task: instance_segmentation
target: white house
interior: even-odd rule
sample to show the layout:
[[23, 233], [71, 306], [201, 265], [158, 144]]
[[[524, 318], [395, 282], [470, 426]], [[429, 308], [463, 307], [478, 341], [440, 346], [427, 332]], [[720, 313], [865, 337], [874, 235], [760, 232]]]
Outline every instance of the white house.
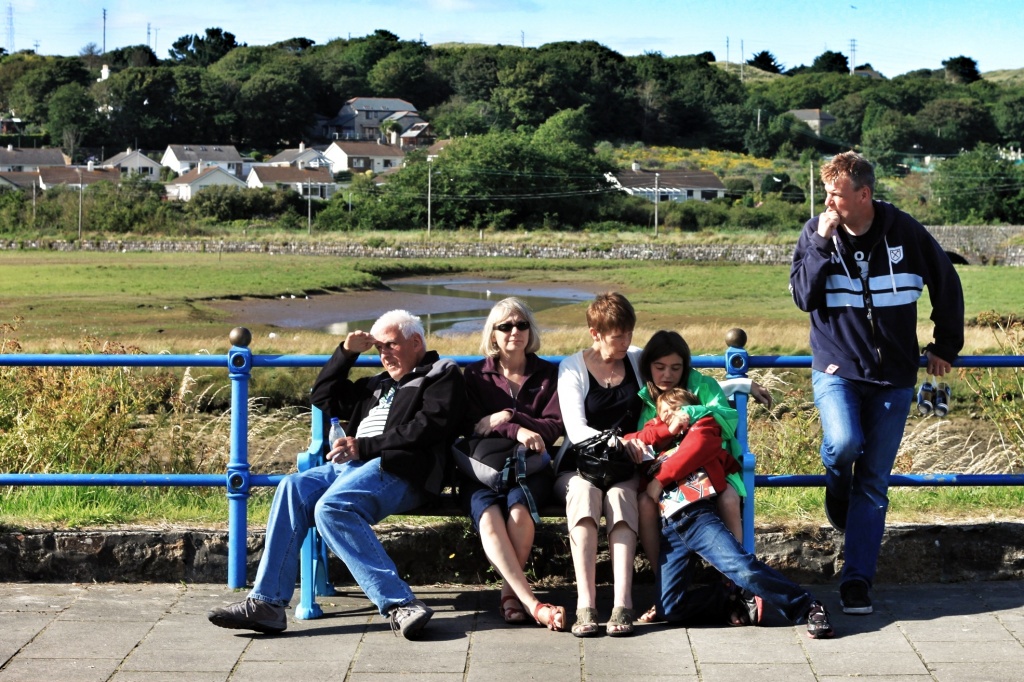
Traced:
[[301, 142], [298, 148], [284, 150], [262, 164], [254, 164], [254, 167], [259, 165], [292, 166], [304, 168], [330, 167], [330, 161], [321, 150], [307, 146]]
[[0, 172], [29, 172], [36, 171], [43, 167], [62, 167], [70, 164], [70, 160], [59, 148], [24, 148], [9, 145], [0, 148]]
[[246, 170], [243, 166], [243, 159], [233, 145], [201, 145], [187, 144], [185, 145], [169, 145], [161, 158], [160, 165], [168, 167], [178, 174], [183, 175], [196, 168], [201, 164], [205, 167], [216, 166], [240, 179]]
[[236, 176], [217, 165], [206, 166], [205, 163], [184, 174], [170, 182], [165, 184], [166, 192], [168, 199], [174, 199], [184, 201], [189, 201], [199, 192], [208, 187], [216, 185], [224, 185], [244, 189], [248, 186]]
[[820, 109], [794, 109], [786, 112], [801, 121], [807, 124], [816, 135], [821, 136], [827, 127], [836, 123], [837, 119], [832, 115]]
[[412, 125], [398, 136], [398, 142], [401, 147], [425, 147], [429, 145], [434, 141], [429, 122], [419, 122]]
[[155, 181], [159, 179], [161, 164], [148, 157], [140, 151], [129, 148], [125, 151], [117, 154], [102, 162], [100, 167], [107, 168], [116, 168], [123, 176], [132, 175], [138, 175], [150, 181]]
[[260, 188], [265, 187], [283, 189], [290, 189], [300, 194], [303, 198], [328, 199], [336, 192], [337, 186], [327, 166], [312, 169], [289, 166], [255, 166], [250, 170], [246, 183], [249, 188]]
[[396, 98], [370, 97], [356, 97], [347, 101], [333, 119], [322, 122], [324, 137], [342, 140], [374, 140], [381, 136], [380, 127], [382, 122], [389, 118], [398, 122], [403, 132], [416, 123], [424, 121], [419, 117], [416, 107], [407, 101]]
[[702, 170], [643, 170], [638, 163], [633, 163], [631, 169], [607, 174], [606, 178], [615, 187], [631, 195], [643, 197], [654, 203], [657, 196], [659, 202], [671, 201], [702, 200], [706, 201], [725, 196], [726, 188], [719, 178], [713, 172]]
[[347, 171], [354, 173], [360, 173], [368, 171], [379, 173], [391, 168], [400, 166], [404, 159], [405, 153], [400, 147], [377, 142], [336, 140], [329, 145], [323, 155], [331, 162], [331, 173]]

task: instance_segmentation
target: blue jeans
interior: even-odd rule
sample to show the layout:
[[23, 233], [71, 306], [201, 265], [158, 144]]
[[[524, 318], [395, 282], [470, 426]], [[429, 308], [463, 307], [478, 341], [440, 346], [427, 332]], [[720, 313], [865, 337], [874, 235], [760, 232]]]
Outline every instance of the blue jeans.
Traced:
[[870, 586], [874, 580], [889, 501], [887, 493], [891, 471], [901, 442], [914, 391], [913, 387], [889, 387], [846, 379], [815, 370], [812, 374], [815, 402], [821, 419], [823, 438], [820, 454], [825, 469], [826, 485], [831, 493], [841, 499], [849, 499], [844, 552], [845, 562], [840, 582], [860, 579]]
[[408, 584], [399, 577], [396, 566], [385, 551], [371, 526], [390, 515], [403, 513], [422, 505], [427, 494], [405, 479], [381, 470], [379, 458], [364, 462], [330, 463], [285, 477], [277, 488], [268, 520], [265, 547], [250, 597], [277, 605], [287, 606], [295, 589], [299, 565], [299, 551], [308, 530], [314, 523], [330, 550], [342, 560], [360, 587], [384, 616], [392, 608], [415, 598]]
[[813, 599], [809, 593], [744, 550], [716, 513], [714, 502], [699, 502], [683, 509], [674, 519], [662, 526], [659, 563], [661, 586], [658, 613], [669, 622], [725, 622], [725, 602], [721, 584], [695, 590], [690, 589], [698, 555], [739, 587], [753, 593], [782, 612], [790, 620], [799, 624], [804, 621]]

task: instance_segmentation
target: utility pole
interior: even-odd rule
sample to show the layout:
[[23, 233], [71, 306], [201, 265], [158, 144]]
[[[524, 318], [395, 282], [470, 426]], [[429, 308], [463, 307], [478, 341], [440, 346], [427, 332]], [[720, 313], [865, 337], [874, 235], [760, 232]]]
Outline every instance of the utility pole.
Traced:
[[312, 231], [311, 224], [311, 179], [307, 177], [307, 233], [311, 236]]
[[428, 157], [427, 161], [428, 163], [428, 185], [427, 208], [427, 236], [429, 240], [431, 231], [432, 213], [432, 159]]
[[82, 177], [82, 171], [80, 167], [77, 170], [79, 182], [80, 197], [79, 201], [78, 222], [78, 234], [79, 248], [82, 237], [83, 213], [83, 201], [84, 187]]
[[815, 214], [814, 189], [814, 167], [813, 162], [809, 162], [809, 180], [810, 212], [810, 217], [813, 218]]
[[660, 174], [655, 172], [655, 202], [654, 225], [654, 236], [658, 237], [658, 231], [659, 217], [658, 212], [660, 199], [659, 180]]
[[744, 49], [744, 42], [741, 38], [741, 45], [740, 68], [740, 79], [742, 83], [744, 79], [745, 50]]
[[104, 7], [102, 11], [103, 19], [103, 54], [106, 54], [106, 21], [107, 11]]
[[850, 44], [850, 75], [855, 75], [855, 70], [856, 39], [851, 39]]

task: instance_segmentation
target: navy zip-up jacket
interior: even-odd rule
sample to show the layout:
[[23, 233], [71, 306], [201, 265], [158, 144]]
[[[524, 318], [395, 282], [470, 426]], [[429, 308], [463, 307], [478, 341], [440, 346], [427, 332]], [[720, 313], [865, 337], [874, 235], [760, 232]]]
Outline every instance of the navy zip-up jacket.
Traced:
[[948, 256], [934, 238], [914, 219], [887, 202], [873, 201], [877, 221], [882, 220], [882, 232], [865, 256], [869, 258], [866, 288], [856, 259], [845, 241], [837, 236], [827, 240], [817, 234], [818, 215], [806, 222], [794, 253], [790, 277], [790, 290], [797, 306], [810, 314], [810, 339], [814, 369], [845, 378], [898, 387], [915, 386], [922, 352], [917, 337], [917, 302], [927, 285], [931, 304], [934, 340], [924, 349], [952, 363], [964, 345], [964, 300], [960, 280]]

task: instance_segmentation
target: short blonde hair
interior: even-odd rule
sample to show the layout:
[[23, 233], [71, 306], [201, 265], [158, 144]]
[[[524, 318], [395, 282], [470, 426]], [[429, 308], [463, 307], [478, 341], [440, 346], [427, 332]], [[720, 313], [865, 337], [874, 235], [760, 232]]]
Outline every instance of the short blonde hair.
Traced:
[[859, 153], [852, 151], [848, 151], [836, 155], [820, 168], [820, 177], [823, 183], [834, 185], [839, 178], [844, 176], [851, 179], [854, 191], [866, 186], [874, 196], [875, 177], [873, 166]]
[[508, 297], [496, 303], [492, 308], [484, 324], [481, 337], [480, 352], [484, 355], [492, 358], [497, 357], [500, 353], [494, 338], [495, 331], [494, 327], [502, 320], [514, 315], [518, 316], [529, 324], [530, 338], [525, 349], [526, 354], [535, 353], [541, 348], [541, 336], [532, 312], [525, 302], [517, 297]]

